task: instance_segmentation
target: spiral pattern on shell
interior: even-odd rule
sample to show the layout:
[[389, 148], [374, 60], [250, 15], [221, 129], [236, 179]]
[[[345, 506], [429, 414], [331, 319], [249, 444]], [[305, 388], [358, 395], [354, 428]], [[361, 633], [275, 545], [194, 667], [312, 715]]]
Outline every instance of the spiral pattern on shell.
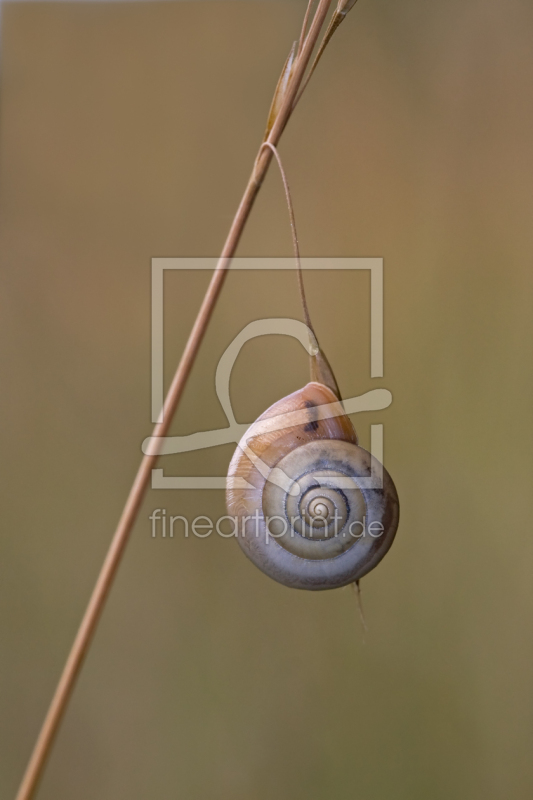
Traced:
[[[392, 480], [384, 468], [370, 453], [358, 446], [356, 432], [330, 388], [312, 381], [303, 388], [277, 402], [261, 415], [242, 438], [230, 464], [226, 497], [228, 514], [238, 520], [237, 538], [246, 555], [265, 573], [279, 582], [293, 588], [320, 590], [341, 587], [361, 578], [377, 565], [391, 546], [398, 525], [399, 513], [398, 497]], [[240, 479], [246, 488], [235, 488], [235, 479]], [[376, 489], [376, 474], [381, 478]]]

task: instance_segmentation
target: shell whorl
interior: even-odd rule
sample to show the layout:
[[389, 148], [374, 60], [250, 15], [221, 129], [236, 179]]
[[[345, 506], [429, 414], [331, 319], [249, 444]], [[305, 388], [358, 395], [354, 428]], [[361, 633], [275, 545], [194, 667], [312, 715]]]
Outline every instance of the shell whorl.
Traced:
[[[229, 467], [226, 499], [228, 514], [238, 520], [237, 538], [246, 555], [266, 574], [289, 587], [319, 590], [339, 587], [359, 579], [377, 565], [392, 543], [398, 523], [398, 501], [394, 485], [385, 469], [365, 450], [358, 446], [356, 433], [340, 402], [330, 388], [312, 381], [301, 389], [276, 402], [255, 421], [240, 441]], [[382, 475], [381, 488], [369, 488], [370, 475], [377, 469]], [[244, 479], [248, 488], [234, 488], [235, 478]]]

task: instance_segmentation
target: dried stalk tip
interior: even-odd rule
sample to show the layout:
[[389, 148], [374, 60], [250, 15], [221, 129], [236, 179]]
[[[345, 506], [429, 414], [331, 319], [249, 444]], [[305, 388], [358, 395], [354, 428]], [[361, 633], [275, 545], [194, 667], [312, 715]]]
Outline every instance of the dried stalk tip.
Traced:
[[346, 15], [353, 7], [356, 4], [357, 0], [339, 0], [336, 11], [339, 15], [340, 14]]
[[337, 7], [331, 19], [325, 34], [314, 63], [312, 69], [314, 69], [325, 48], [329, 42], [334, 33], [345, 17], [352, 8], [356, 4], [357, 0], [339, 0]]
[[294, 42], [291, 49], [284, 66], [277, 84], [269, 112], [265, 133], [263, 138], [263, 142], [267, 140], [274, 124], [284, 99], [286, 91], [290, 82], [295, 62], [298, 42]]
[[303, 48], [305, 41], [309, 20], [314, 2], [314, 0], [308, 0], [308, 4], [304, 18], [303, 22], [300, 36], [298, 44], [297, 57], [299, 56]]
[[310, 358], [310, 375], [311, 381], [315, 381], [326, 386], [341, 400], [341, 394], [335, 377], [331, 367], [321, 348], [318, 353]]
[[294, 109], [316, 68], [323, 54], [325, 49], [334, 33], [346, 16], [358, 0], [338, 0], [338, 4], [331, 18], [316, 55], [305, 80], [293, 104]]

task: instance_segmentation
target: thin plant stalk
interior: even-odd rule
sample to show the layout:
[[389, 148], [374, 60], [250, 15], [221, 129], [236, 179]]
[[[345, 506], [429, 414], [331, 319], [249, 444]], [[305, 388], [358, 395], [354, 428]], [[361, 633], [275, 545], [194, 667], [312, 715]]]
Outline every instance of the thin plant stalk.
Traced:
[[[156, 446], [151, 453], [143, 457], [109, 548], [38, 737], [15, 800], [31, 800], [34, 795], [67, 705], [102, 612], [139, 510], [150, 482], [151, 472], [157, 461], [159, 452]], [[272, 150], [261, 144], [254, 166], [219, 259], [165, 400], [162, 413], [153, 431], [152, 438], [159, 439], [167, 434], [203, 338], [250, 212], [273, 155]], [[284, 97], [270, 131], [267, 141], [275, 147], [292, 112], [295, 99], [326, 18], [332, 0], [319, 0], [318, 6], [294, 66]]]
[[353, 7], [358, 0], [339, 0], [337, 7], [334, 11], [327, 29], [325, 33], [313, 62], [294, 102], [293, 109], [296, 107], [323, 54], [333, 35], [348, 13]]
[[303, 47], [305, 40], [306, 33], [309, 20], [314, 2], [314, 0], [308, 0], [308, 5], [304, 17], [299, 41], [298, 46], [297, 55], [299, 56]]
[[271, 142], [265, 142], [261, 147], [270, 149], [274, 155], [280, 171], [285, 192], [291, 228], [300, 297], [305, 320], [309, 333], [311, 345], [318, 346], [318, 350], [310, 356], [310, 378], [329, 387], [340, 400], [341, 396], [335, 376], [323, 351], [319, 344], [314, 327], [312, 323], [307, 303], [303, 278], [294, 211], [289, 185], [278, 150]]
[[298, 238], [296, 228], [296, 224], [294, 211], [290, 189], [284, 168], [279, 154], [276, 147], [270, 142], [265, 142], [262, 147], [268, 147], [273, 152], [279, 168], [284, 188], [289, 216], [298, 280], [301, 301], [306, 324], [316, 340], [316, 334], [311, 320], [306, 298], [302, 272], [300, 255]]

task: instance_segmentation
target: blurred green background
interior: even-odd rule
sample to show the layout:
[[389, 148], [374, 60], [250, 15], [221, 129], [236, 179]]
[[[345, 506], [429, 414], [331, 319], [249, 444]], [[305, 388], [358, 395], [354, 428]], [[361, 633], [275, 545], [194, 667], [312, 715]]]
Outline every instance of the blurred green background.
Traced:
[[[450, 800], [525, 800], [533, 795], [532, 489], [533, 170], [533, 7], [530, 0], [360, 1], [334, 39], [279, 146], [292, 187], [303, 256], [383, 256], [385, 260], [385, 379], [369, 379], [368, 274], [318, 273], [305, 276], [315, 325], [346, 397], [383, 385], [395, 396], [390, 409], [354, 419], [366, 446], [371, 422], [385, 425], [385, 463], [395, 480], [403, 506], [399, 532], [389, 556], [361, 584], [369, 632], [364, 640], [351, 590], [307, 594], [279, 586], [254, 568], [231, 539], [151, 539], [148, 515], [157, 507], [188, 516], [225, 514], [223, 492], [149, 492], [40, 789], [39, 800], [140, 800], [160, 796], [221, 800]], [[0, 543], [0, 798], [13, 797], [139, 461], [141, 440], [150, 433], [150, 260], [152, 256], [217, 256], [249, 174], [278, 74], [304, 14], [302, 2], [221, 2], [185, 3], [5, 3], [2, 30], [0, 215], [2, 254], [0, 301], [2, 528]], [[214, 390], [215, 363], [246, 322], [265, 316], [301, 316], [293, 273], [236, 273], [229, 276], [173, 426], [175, 434], [220, 427], [226, 423]], [[238, 421], [247, 422], [307, 380], [307, 362], [300, 345], [280, 336], [246, 344], [230, 384]], [[239, 248], [240, 256], [291, 256], [290, 232], [279, 176], [271, 169]], [[210, 275], [204, 273], [173, 273], [166, 278], [166, 372], [170, 380]], [[229, 447], [163, 459], [165, 474], [224, 474], [233, 449]]]

